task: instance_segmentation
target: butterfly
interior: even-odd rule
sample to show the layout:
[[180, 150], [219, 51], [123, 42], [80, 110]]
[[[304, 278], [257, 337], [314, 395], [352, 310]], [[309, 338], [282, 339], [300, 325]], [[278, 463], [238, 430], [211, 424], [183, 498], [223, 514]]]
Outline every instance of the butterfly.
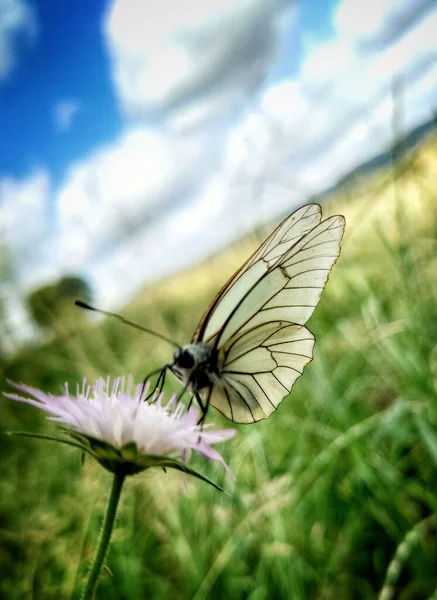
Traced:
[[316, 204], [310, 204], [299, 209], [283, 221], [229, 280], [214, 299], [200, 321], [190, 343], [179, 348], [173, 355], [173, 362], [165, 366], [178, 378], [197, 401], [202, 411], [203, 422], [210, 404], [234, 423], [253, 423], [269, 417], [288, 394], [305, 367], [313, 359], [314, 336], [305, 326], [319, 301], [330, 272], [339, 255], [345, 224], [344, 216], [338, 215], [322, 220], [321, 207]]
[[144, 379], [143, 390], [150, 376], [159, 373], [158, 381], [148, 399], [163, 387], [167, 370], [173, 373], [196, 400], [202, 412], [200, 422], [204, 421], [210, 404], [235, 423], [253, 423], [269, 417], [288, 394], [305, 367], [313, 358], [314, 336], [305, 326], [318, 303], [330, 272], [339, 255], [345, 224], [344, 216], [336, 215], [323, 220], [320, 205], [310, 204], [296, 211], [280, 224], [223, 287], [204, 314], [189, 345], [180, 346], [162, 334], [132, 322], [118, 314], [99, 309], [79, 300], [75, 302], [77, 306], [109, 316], [166, 341], [177, 348], [172, 362], [151, 373]]

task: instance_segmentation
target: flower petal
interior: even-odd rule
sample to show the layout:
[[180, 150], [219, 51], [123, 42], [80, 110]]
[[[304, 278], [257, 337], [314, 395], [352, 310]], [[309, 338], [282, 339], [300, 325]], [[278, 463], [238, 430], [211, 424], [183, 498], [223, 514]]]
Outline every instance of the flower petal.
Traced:
[[[13, 400], [27, 403], [48, 413], [50, 419], [63, 424], [70, 428], [70, 434], [74, 437], [80, 436], [88, 440], [93, 454], [97, 459], [110, 456], [110, 465], [115, 460], [126, 462], [138, 461], [138, 467], [147, 463], [147, 457], [159, 456], [169, 460], [185, 461], [191, 449], [197, 452], [211, 461], [217, 461], [231, 474], [222, 457], [211, 445], [229, 439], [235, 435], [235, 430], [212, 430], [209, 425], [198, 426], [198, 410], [192, 405], [189, 410], [174, 396], [165, 404], [162, 393], [148, 402], [144, 401], [148, 394], [148, 384], [144, 387], [142, 383], [134, 384], [132, 376], [115, 378], [115, 380], [99, 378], [92, 387], [84, 380], [74, 395], [70, 394], [66, 383], [62, 395], [54, 396], [23, 384], [8, 383], [25, 396], [7, 392], [5, 396]], [[136, 452], [127, 450], [136, 448]], [[111, 446], [116, 452], [110, 451]]]

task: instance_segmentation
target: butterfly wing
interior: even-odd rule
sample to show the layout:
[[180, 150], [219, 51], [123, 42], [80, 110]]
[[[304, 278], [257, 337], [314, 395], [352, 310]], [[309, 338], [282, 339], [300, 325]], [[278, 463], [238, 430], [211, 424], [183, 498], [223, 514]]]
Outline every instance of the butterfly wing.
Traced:
[[[302, 325], [309, 319], [318, 303], [332, 267], [339, 255], [340, 245], [344, 230], [344, 217], [335, 215], [321, 222], [275, 259], [268, 269], [264, 269], [265, 262], [264, 255], [260, 256], [236, 282], [238, 302], [235, 303], [234, 286], [230, 287], [206, 324], [204, 342], [211, 344], [218, 348], [234, 336], [265, 322], [282, 321]], [[221, 313], [228, 304], [234, 307], [224, 317]], [[216, 329], [216, 321], [220, 321], [220, 328]], [[231, 302], [226, 300], [230, 294]]]
[[210, 403], [230, 420], [237, 423], [251, 423], [267, 418], [276, 409], [283, 398], [289, 394], [294, 383], [301, 374], [305, 365], [312, 360], [315, 339], [312, 333], [305, 327], [284, 322], [267, 322], [231, 339], [221, 350], [224, 361], [220, 379], [214, 387], [211, 394]]
[[[301, 209], [281, 224], [223, 289], [206, 314], [199, 330], [205, 337], [201, 339], [218, 350], [221, 370], [221, 377], [212, 390], [210, 403], [234, 422], [249, 423], [268, 417], [289, 392], [305, 366], [312, 359], [313, 335], [304, 325], [310, 317], [318, 303], [332, 267], [338, 257], [345, 224], [343, 216], [334, 216], [320, 222], [320, 209], [316, 212], [312, 205]], [[318, 222], [307, 231], [301, 222], [307, 213]], [[299, 213], [299, 219], [289, 221]]]
[[310, 204], [299, 209], [282, 222], [253, 254], [230, 279], [221, 290], [203, 316], [192, 339], [193, 343], [210, 340], [221, 328], [233, 310], [237, 307], [249, 288], [253, 286], [271, 267], [280, 256], [282, 256], [306, 234], [314, 228], [321, 221], [321, 207], [316, 204]]

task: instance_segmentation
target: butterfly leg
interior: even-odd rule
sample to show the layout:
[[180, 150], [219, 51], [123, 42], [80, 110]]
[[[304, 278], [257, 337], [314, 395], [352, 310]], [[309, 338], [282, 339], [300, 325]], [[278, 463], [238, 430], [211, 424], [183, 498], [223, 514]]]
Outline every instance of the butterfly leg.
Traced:
[[166, 366], [162, 368], [160, 372], [156, 383], [153, 390], [149, 395], [148, 398], [152, 396], [154, 396], [154, 398], [151, 402], [155, 402], [158, 398], [162, 391], [164, 384], [166, 376], [168, 365], [166, 365]]
[[142, 398], [145, 388], [146, 384], [149, 378], [153, 375], [159, 373], [158, 379], [155, 386], [152, 390], [144, 400], [144, 401], [148, 401], [155, 393], [158, 388], [160, 394], [165, 380], [165, 376], [166, 372], [170, 365], [165, 365], [164, 367], [155, 370], [149, 373], [145, 378], [142, 383], [141, 396]]
[[162, 392], [165, 382], [167, 370], [167, 368], [165, 368], [161, 370], [161, 371], [156, 384], [155, 389], [158, 389], [160, 394]]
[[[198, 392], [196, 392], [195, 395], [196, 400], [201, 410], [201, 416], [197, 424], [200, 425], [201, 430], [202, 432], [203, 428], [204, 420], [206, 416], [206, 407], [203, 402]], [[201, 436], [199, 435], [197, 442], [199, 445], [201, 441]], [[192, 403], [192, 398], [191, 401]]]
[[206, 399], [205, 404], [202, 400], [199, 394], [197, 392], [195, 396], [201, 410], [202, 414], [197, 424], [202, 426], [203, 427], [204, 422], [209, 408], [212, 391], [213, 387], [211, 385], [208, 390], [207, 398]]
[[[197, 391], [194, 395], [195, 398], [198, 404], [202, 414], [201, 418], [198, 422], [199, 425], [200, 421], [204, 420], [205, 407], [201, 398], [198, 392]], [[191, 402], [192, 404], [192, 400], [191, 398]]]

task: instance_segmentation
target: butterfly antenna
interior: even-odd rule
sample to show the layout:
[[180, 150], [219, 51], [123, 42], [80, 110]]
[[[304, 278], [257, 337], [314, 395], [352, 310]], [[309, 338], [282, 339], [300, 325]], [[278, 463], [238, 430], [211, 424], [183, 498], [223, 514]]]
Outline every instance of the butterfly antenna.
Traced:
[[79, 300], [75, 300], [75, 305], [81, 308], [92, 311], [111, 317], [113, 317], [124, 323], [144, 332], [148, 333], [165, 341], [177, 348], [180, 349], [180, 345], [163, 335], [150, 329], [143, 326], [137, 324], [128, 320], [119, 314], [99, 309], [90, 305]]

